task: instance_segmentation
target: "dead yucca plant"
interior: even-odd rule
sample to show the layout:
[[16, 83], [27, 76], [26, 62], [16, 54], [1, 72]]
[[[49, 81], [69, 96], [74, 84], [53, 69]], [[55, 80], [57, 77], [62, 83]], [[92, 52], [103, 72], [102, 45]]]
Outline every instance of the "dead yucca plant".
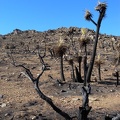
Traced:
[[90, 38], [89, 37], [81, 36], [79, 40], [79, 43], [81, 48], [84, 47], [85, 54], [87, 54], [87, 44], [91, 43], [90, 42]]
[[60, 36], [60, 39], [57, 44], [56, 44], [54, 48], [55, 56], [58, 57], [62, 57], [60, 56], [64, 57], [62, 56], [66, 53], [68, 46], [67, 48], [67, 44], [66, 46], [64, 42], [61, 38]]
[[67, 46], [65, 45], [59, 45], [61, 46], [57, 46], [54, 48], [55, 56], [58, 57], [64, 57], [62, 56], [66, 53], [67, 49]]
[[101, 80], [101, 64], [103, 64], [104, 63], [102, 59], [101, 58], [100, 53], [97, 57], [97, 61], [96, 59], [95, 64], [98, 69], [98, 75], [100, 82]]
[[54, 48], [55, 56], [60, 58], [60, 64], [61, 76], [61, 80], [64, 81], [65, 81], [65, 79], [63, 69], [63, 56], [66, 52], [68, 48], [66, 44], [65, 46], [65, 44], [61, 38], [60, 36], [60, 40], [59, 40], [57, 45], [56, 43], [56, 46]]
[[81, 48], [83, 48], [84, 46], [85, 55], [87, 55], [87, 44], [91, 43], [90, 42], [90, 37], [87, 35], [88, 31], [86, 28], [82, 28], [81, 31], [81, 35], [78, 41], [79, 41], [80, 47]]

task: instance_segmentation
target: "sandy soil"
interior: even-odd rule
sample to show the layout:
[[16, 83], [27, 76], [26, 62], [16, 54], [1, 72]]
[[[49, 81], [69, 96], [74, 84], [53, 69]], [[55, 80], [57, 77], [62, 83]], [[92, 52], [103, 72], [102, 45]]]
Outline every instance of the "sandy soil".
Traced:
[[[54, 111], [52, 109], [47, 103], [40, 98], [34, 88], [34, 86], [32, 82], [27, 78], [23, 75], [19, 75], [23, 71], [21, 68], [17, 68], [12, 65], [13, 64], [8, 63], [4, 63], [0, 68], [1, 73], [0, 88], [0, 96], [1, 94], [0, 103], [0, 119], [3, 120], [12, 120], [12, 119], [16, 120], [31, 119], [35, 119], [39, 117], [39, 119], [43, 119], [62, 120], [63, 118]], [[57, 79], [59, 79], [59, 63], [58, 65], [59, 60], [56, 62], [53, 60], [55, 64], [50, 68], [52, 69], [44, 72], [44, 73], [40, 79], [40, 85], [39, 83], [40, 88], [44, 94], [48, 96], [54, 101], [55, 105], [59, 107], [63, 110], [65, 111], [72, 116], [74, 116], [78, 115], [78, 110], [79, 108], [82, 104], [82, 99], [81, 90], [82, 84], [80, 83], [76, 83], [72, 82], [72, 80], [70, 76], [70, 72], [67, 70], [71, 67], [66, 63], [65, 64], [65, 72], [66, 80], [65, 84], [61, 86], [57, 83]], [[92, 108], [91, 112], [90, 112], [89, 116], [95, 120], [99, 120], [103, 119], [105, 115], [110, 114], [115, 114], [120, 113], [120, 86], [115, 86], [116, 82], [116, 78], [112, 76], [111, 77], [112, 72], [112, 68], [111, 70], [104, 70], [102, 67], [102, 81], [100, 82], [94, 82], [96, 81], [91, 82], [91, 86], [92, 90], [89, 99], [90, 99], [89, 103]], [[30, 70], [32, 67], [32, 72], [33, 72], [35, 77], [36, 76], [41, 72], [41, 65], [36, 63], [32, 64], [32, 60], [28, 62]], [[53, 79], [49, 79], [51, 78], [47, 76], [50, 75], [54, 78]], [[54, 63], [52, 62], [51, 61], [50, 65]], [[33, 59], [35, 60], [34, 56]]]

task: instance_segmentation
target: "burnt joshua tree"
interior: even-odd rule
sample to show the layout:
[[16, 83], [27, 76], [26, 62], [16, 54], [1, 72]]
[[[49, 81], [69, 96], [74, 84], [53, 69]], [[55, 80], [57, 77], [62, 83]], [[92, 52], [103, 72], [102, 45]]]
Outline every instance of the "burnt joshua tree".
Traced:
[[105, 14], [107, 7], [106, 3], [98, 3], [97, 7], [94, 9], [99, 12], [99, 15], [97, 23], [92, 19], [92, 13], [91, 15], [90, 11], [86, 11], [85, 18], [87, 20], [92, 22], [96, 27], [95, 42], [94, 41], [93, 51], [90, 61], [90, 62], [87, 73], [86, 77], [86, 81], [90, 81], [92, 72], [95, 59], [97, 47], [98, 40], [100, 28], [101, 27], [101, 23], [103, 19], [105, 16]]
[[97, 23], [92, 19], [92, 13], [91, 15], [90, 11], [86, 11], [85, 18], [87, 20], [92, 22], [96, 27], [96, 31], [95, 40], [93, 48], [93, 52], [91, 57], [89, 66], [87, 72], [85, 81], [86, 81], [83, 87], [82, 86], [83, 101], [83, 106], [79, 108], [79, 120], [87, 120], [87, 116], [89, 113], [91, 109], [91, 107], [89, 105], [89, 96], [91, 89], [90, 84], [87, 85], [87, 82], [90, 81], [92, 72], [95, 59], [97, 47], [98, 40], [100, 27], [101, 25], [102, 19], [104, 18], [107, 6], [106, 3], [98, 3], [97, 7], [94, 9], [99, 12], [99, 15]]
[[87, 66], [87, 44], [91, 43], [90, 42], [90, 38], [87, 33], [88, 33], [88, 30], [86, 28], [82, 28], [81, 31], [82, 34], [80, 38], [79, 39], [80, 48], [84, 48], [84, 61], [83, 59], [84, 63], [83, 61], [84, 65], [84, 85], [86, 85], [86, 81], [85, 78], [86, 80]]
[[60, 37], [60, 40], [58, 44], [57, 46], [56, 44], [54, 51], [55, 51], [55, 55], [60, 58], [60, 67], [61, 73], [60, 71], [61, 76], [61, 80], [64, 81], [65, 81], [64, 73], [63, 68], [63, 56], [66, 52], [67, 51], [67, 47], [61, 39]]

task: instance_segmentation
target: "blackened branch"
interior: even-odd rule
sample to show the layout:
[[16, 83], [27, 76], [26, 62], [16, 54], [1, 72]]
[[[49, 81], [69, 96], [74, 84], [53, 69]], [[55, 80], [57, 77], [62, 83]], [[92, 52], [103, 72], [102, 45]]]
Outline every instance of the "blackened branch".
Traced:
[[40, 55], [40, 50], [38, 50], [38, 54], [40, 61], [44, 66], [45, 64], [43, 58], [45, 57]]
[[34, 81], [35, 79], [33, 76], [33, 75], [30, 70], [30, 69], [27, 68], [23, 65], [14, 65], [17, 67], [22, 67], [25, 71], [27, 75], [30, 79], [30, 80]]
[[36, 81], [34, 82], [35, 86], [35, 89], [41, 98], [47, 102], [53, 109], [54, 110], [59, 114], [65, 118], [67, 120], [72, 120], [72, 118], [66, 113], [60, 109], [56, 106], [55, 105], [52, 100], [52, 99], [43, 94], [40, 89], [38, 85], [38, 81]]
[[10, 56], [9, 56], [12, 60], [12, 64], [16, 67], [22, 67], [25, 71], [25, 75], [32, 81], [35, 86], [35, 89], [41, 98], [47, 102], [53, 109], [54, 110], [59, 114], [65, 118], [67, 120], [71, 120], [74, 118], [72, 117], [71, 117], [66, 113], [59, 108], [53, 103], [52, 99], [43, 94], [39, 87], [39, 80], [42, 75], [44, 72], [46, 68], [44, 61], [40, 54], [39, 53], [39, 57], [41, 62], [43, 66], [42, 68], [42, 72], [35, 78], [34, 77], [30, 70], [30, 69], [27, 68], [23, 65], [16, 65], [15, 61], [12, 55]]
[[96, 27], [97, 25], [97, 24], [91, 17], [90, 20]]

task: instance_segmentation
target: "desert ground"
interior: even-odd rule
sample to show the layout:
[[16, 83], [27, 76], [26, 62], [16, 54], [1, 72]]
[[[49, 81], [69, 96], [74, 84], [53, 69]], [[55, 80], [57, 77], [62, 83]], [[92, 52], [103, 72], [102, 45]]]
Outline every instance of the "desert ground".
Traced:
[[[71, 116], [78, 116], [78, 112], [79, 108], [82, 104], [81, 88], [83, 85], [83, 83], [73, 82], [71, 75], [71, 67], [65, 59], [64, 62], [64, 67], [65, 81], [61, 86], [58, 81], [60, 78], [60, 63], [59, 58], [53, 57], [52, 58], [47, 48], [51, 48], [55, 45], [62, 35], [62, 39], [68, 44], [70, 44], [70, 37], [71, 37], [69, 33], [70, 29], [74, 29], [74, 33], [72, 33], [75, 43], [75, 48], [80, 52], [79, 44], [77, 40], [81, 34], [80, 32], [80, 28], [72, 27], [70, 28], [61, 28], [54, 30], [49, 30], [44, 32], [40, 32], [33, 30], [22, 31], [17, 29], [10, 33], [6, 35], [0, 35], [0, 53], [1, 51], [0, 58], [0, 120], [64, 120], [64, 118], [54, 111], [45, 101], [41, 99], [37, 93], [34, 88], [34, 84], [23, 74], [22, 74], [25, 70], [19, 67], [15, 67], [12, 63], [14, 63], [10, 57], [11, 52], [16, 64], [22, 64], [31, 70], [34, 77], [37, 77], [42, 71], [42, 65], [39, 58], [37, 53], [36, 46], [38, 45], [40, 46], [41, 54], [42, 56], [44, 54], [44, 50], [45, 42], [47, 47], [46, 54], [44, 58], [45, 63], [49, 64], [49, 69], [44, 72], [39, 81], [39, 86], [42, 92], [47, 96], [51, 98], [56, 106], [67, 113]], [[120, 83], [116, 87], [116, 78], [113, 74], [116, 68], [120, 72], [120, 67], [118, 63], [117, 67], [115, 62], [117, 53], [116, 48], [112, 48], [112, 43], [114, 43], [114, 47], [119, 42], [120, 38], [119, 36], [108, 35], [104, 34], [99, 34], [99, 40], [97, 48], [97, 54], [100, 53], [103, 63], [101, 66], [101, 82], [98, 78], [98, 73], [97, 68], [98, 67], [94, 66], [90, 83], [91, 87], [91, 93], [89, 96], [89, 104], [92, 108], [88, 116], [90, 120], [104, 120], [105, 115], [114, 116], [120, 113]], [[94, 40], [88, 45], [88, 61], [89, 61], [93, 46]], [[89, 35], [94, 39], [95, 32], [92, 30], [88, 30]], [[74, 55], [74, 50], [71, 46], [70, 50], [72, 55]], [[83, 68], [82, 71], [82, 78], [84, 78]], [[82, 69], [83, 67], [83, 61], [82, 63]], [[74, 64], [77, 65], [76, 61]]]

